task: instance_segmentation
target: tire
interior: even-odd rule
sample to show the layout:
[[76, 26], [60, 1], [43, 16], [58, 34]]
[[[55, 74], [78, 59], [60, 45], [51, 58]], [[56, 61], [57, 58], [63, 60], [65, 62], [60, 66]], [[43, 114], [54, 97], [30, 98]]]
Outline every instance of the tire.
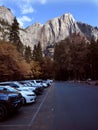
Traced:
[[23, 96], [23, 105], [26, 104], [26, 100]]
[[0, 121], [4, 120], [7, 116], [8, 113], [7, 110], [6, 106], [2, 104], [0, 104]]

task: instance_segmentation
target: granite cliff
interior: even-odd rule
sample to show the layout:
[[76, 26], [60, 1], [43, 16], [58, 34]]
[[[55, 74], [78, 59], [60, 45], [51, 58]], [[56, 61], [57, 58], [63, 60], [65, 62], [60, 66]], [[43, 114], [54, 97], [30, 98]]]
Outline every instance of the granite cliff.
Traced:
[[[67, 13], [59, 17], [52, 19], [48, 21], [44, 25], [39, 23], [33, 24], [30, 26], [24, 29], [22, 28], [19, 29], [19, 35], [21, 40], [24, 45], [29, 46], [33, 49], [34, 44], [37, 44], [39, 41], [41, 44], [44, 51], [48, 45], [49, 46], [50, 46], [59, 41], [63, 40], [67, 37], [71, 35], [71, 34], [75, 32], [80, 34], [83, 35], [89, 39], [91, 39], [93, 37], [94, 39], [98, 39], [98, 28], [81, 22], [76, 22], [74, 18], [71, 13]], [[11, 10], [3, 6], [0, 6], [0, 39], [8, 41], [9, 31], [11, 26], [13, 22], [14, 16], [11, 11]]]

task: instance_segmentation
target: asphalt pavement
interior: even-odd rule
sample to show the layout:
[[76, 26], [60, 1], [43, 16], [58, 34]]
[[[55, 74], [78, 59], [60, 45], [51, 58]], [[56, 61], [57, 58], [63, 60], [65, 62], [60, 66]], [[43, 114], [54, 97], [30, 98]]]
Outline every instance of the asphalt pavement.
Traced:
[[98, 88], [97, 86], [89, 85], [83, 83], [65, 82], [54, 82], [52, 86], [46, 89], [45, 90], [43, 94], [39, 96], [37, 102], [34, 104], [27, 105], [23, 107], [21, 111], [15, 115], [9, 118], [5, 121], [4, 122], [0, 122], [0, 130], [98, 130]]

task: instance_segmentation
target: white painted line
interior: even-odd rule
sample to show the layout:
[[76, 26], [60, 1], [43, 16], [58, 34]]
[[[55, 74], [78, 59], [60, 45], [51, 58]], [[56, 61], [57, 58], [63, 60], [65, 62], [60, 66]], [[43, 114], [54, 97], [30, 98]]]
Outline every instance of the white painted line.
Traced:
[[50, 89], [50, 87], [47, 93], [41, 103], [34, 115], [31, 121], [28, 126], [31, 126], [33, 123], [39, 112], [41, 108], [47, 97], [49, 93]]

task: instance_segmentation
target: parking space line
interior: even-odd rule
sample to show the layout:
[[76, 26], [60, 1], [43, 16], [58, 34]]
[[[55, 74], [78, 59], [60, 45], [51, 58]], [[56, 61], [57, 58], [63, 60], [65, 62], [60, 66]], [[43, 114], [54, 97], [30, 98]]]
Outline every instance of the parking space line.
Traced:
[[32, 119], [28, 126], [31, 126], [33, 123], [39, 112], [47, 97], [51, 89], [51, 87], [50, 87], [44, 98], [39, 106]]

